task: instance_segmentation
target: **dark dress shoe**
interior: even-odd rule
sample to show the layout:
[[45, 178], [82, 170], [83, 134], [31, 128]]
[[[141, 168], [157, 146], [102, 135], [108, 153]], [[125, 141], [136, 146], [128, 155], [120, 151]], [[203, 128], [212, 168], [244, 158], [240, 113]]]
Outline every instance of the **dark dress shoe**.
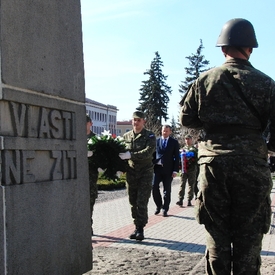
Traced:
[[157, 208], [154, 214], [156, 215], [160, 213], [160, 208]]
[[164, 210], [163, 213], [163, 217], [168, 217], [167, 211]]

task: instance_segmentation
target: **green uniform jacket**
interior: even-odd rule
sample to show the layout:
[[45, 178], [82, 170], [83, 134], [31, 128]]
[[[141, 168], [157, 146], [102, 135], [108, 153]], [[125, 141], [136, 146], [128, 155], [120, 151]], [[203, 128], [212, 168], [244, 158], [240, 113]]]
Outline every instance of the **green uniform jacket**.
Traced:
[[[244, 155], [262, 158], [267, 158], [267, 148], [266, 143], [262, 137], [262, 132], [270, 120], [270, 138], [268, 146], [271, 150], [275, 150], [275, 82], [268, 76], [253, 67], [248, 61], [240, 59], [229, 59], [220, 67], [214, 68], [206, 72], [202, 73], [189, 89], [182, 101], [182, 105], [180, 113], [180, 120], [183, 126], [196, 129], [203, 129], [206, 133], [203, 139], [199, 144], [199, 158], [205, 156], [228, 155]], [[232, 82], [225, 73], [226, 68], [234, 77], [237, 84], [244, 95], [256, 109], [259, 116], [255, 115], [238, 93]]]
[[150, 130], [143, 129], [140, 133], [136, 134], [135, 134], [133, 130], [130, 131], [124, 134], [123, 137], [125, 141], [127, 150], [129, 150], [131, 154], [131, 158], [128, 162], [131, 170], [131, 168], [132, 168], [136, 170], [140, 170], [144, 169], [153, 168], [153, 161], [152, 163], [153, 155], [154, 151], [155, 153], [156, 145], [156, 138], [153, 132], [149, 131]]

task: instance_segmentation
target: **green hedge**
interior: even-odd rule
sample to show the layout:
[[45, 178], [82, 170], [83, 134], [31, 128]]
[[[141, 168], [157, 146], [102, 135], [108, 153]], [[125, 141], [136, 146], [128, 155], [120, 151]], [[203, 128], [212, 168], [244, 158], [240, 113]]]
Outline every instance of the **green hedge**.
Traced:
[[98, 190], [111, 190], [122, 189], [126, 187], [126, 178], [125, 174], [121, 175], [121, 176], [118, 180], [114, 181], [111, 181], [106, 179], [102, 177], [102, 173], [99, 173], [98, 182], [97, 180]]

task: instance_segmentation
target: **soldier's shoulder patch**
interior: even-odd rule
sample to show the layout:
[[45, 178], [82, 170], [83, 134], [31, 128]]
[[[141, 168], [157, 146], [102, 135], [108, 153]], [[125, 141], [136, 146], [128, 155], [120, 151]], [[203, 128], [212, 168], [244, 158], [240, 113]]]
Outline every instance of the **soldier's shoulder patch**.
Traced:
[[150, 134], [149, 135], [150, 139], [151, 138], [156, 136], [152, 133]]

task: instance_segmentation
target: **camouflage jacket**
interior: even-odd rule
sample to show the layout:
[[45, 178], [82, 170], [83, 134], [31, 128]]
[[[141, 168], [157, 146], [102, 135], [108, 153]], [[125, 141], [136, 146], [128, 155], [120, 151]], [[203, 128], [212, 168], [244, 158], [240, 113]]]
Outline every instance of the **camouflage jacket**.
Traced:
[[[224, 154], [235, 155], [248, 155], [263, 158], [267, 158], [267, 146], [261, 135], [269, 120], [270, 122], [270, 139], [269, 143], [270, 149], [275, 148], [275, 82], [268, 76], [253, 67], [248, 61], [240, 59], [229, 59], [222, 66], [215, 68], [201, 74], [199, 78], [192, 84], [181, 102], [180, 120], [183, 126], [196, 129], [203, 129], [205, 133], [204, 138], [199, 143], [199, 157], [204, 156], [212, 156]], [[243, 94], [251, 104], [258, 114], [253, 113], [250, 108], [236, 90], [236, 84]], [[225, 73], [227, 69], [235, 78], [232, 82]]]
[[125, 141], [126, 145], [126, 149], [130, 151], [131, 155], [131, 159], [128, 162], [130, 167], [133, 168], [140, 168], [138, 169], [147, 168], [152, 168], [153, 166], [153, 161], [152, 163], [153, 155], [154, 151], [155, 153], [156, 145], [156, 138], [153, 132], [149, 131], [150, 130], [143, 129], [139, 134], [135, 134], [133, 130], [130, 131], [124, 134], [123, 137]]

